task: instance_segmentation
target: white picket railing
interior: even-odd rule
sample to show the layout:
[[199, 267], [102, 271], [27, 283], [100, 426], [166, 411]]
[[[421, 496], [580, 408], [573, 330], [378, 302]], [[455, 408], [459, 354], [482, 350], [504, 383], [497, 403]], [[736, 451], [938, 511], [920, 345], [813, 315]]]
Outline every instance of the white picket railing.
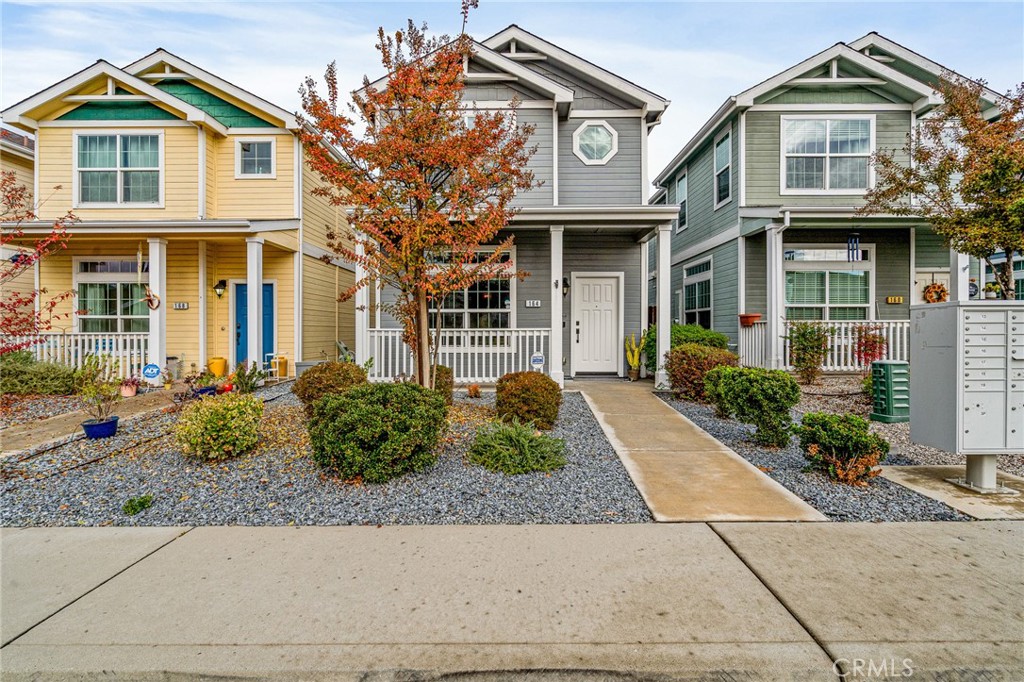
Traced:
[[[486, 330], [443, 330], [438, 364], [451, 367], [456, 383], [493, 383], [505, 373], [530, 370], [533, 353], [542, 353], [545, 359], [545, 371], [549, 371], [551, 360], [548, 356], [550, 329], [490, 329]], [[368, 329], [369, 346], [368, 357], [373, 357], [373, 365], [369, 372], [369, 379], [376, 382], [390, 381], [400, 376], [411, 377], [415, 370], [411, 351], [403, 341], [401, 329]]]
[[147, 362], [148, 352], [148, 333], [81, 333], [43, 332], [33, 335], [5, 337], [14, 343], [30, 342], [25, 350], [32, 352], [38, 361], [53, 362], [77, 368], [81, 366], [87, 356], [105, 354], [118, 362], [121, 377], [135, 376], [140, 377], [142, 369]]
[[[909, 353], [910, 341], [909, 336], [910, 322], [903, 320], [896, 321], [834, 321], [826, 323], [834, 332], [830, 338], [828, 355], [822, 366], [823, 371], [858, 371], [866, 368], [856, 360], [854, 352], [858, 329], [865, 327], [875, 330], [886, 339], [886, 353], [884, 359], [890, 360], [909, 361]], [[767, 322], [758, 322], [750, 327], [740, 327], [739, 347], [740, 361], [742, 365], [756, 367], [769, 367], [771, 350], [767, 338]], [[791, 368], [789, 360], [789, 343], [787, 339], [784, 343], [785, 367]]]

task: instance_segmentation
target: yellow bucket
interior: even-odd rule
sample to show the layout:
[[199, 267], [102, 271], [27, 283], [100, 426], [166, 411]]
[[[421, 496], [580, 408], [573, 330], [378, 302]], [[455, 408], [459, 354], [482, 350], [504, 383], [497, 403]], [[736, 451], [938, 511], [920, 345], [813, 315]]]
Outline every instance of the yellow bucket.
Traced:
[[275, 356], [271, 362], [275, 375], [279, 378], [283, 378], [287, 376], [288, 364], [288, 359], [284, 356]]
[[208, 362], [208, 370], [217, 377], [222, 377], [226, 376], [228, 363], [226, 358], [220, 357], [211, 357]]

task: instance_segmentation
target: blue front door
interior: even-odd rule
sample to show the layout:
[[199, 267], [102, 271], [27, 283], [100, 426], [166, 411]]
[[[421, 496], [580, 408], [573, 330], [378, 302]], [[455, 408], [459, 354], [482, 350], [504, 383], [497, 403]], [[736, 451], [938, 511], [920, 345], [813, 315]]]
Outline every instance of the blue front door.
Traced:
[[[247, 284], [235, 284], [235, 363], [248, 359], [248, 319]], [[263, 299], [262, 303], [263, 311], [263, 358], [258, 359], [261, 367], [267, 355], [275, 352], [274, 342], [275, 338], [274, 327], [274, 297], [273, 284], [264, 283], [263, 288]]]

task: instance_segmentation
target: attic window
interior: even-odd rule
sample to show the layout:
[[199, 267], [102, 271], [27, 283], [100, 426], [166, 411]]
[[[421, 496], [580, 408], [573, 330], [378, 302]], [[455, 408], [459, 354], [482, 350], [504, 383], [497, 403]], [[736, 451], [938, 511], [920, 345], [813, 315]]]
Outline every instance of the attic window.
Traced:
[[617, 131], [605, 121], [597, 121], [589, 120], [582, 123], [573, 134], [573, 152], [585, 165], [606, 165], [618, 151]]
[[259, 140], [253, 139], [237, 140], [236, 147], [236, 178], [257, 178], [272, 179], [276, 177], [275, 153], [275, 141], [271, 139]]

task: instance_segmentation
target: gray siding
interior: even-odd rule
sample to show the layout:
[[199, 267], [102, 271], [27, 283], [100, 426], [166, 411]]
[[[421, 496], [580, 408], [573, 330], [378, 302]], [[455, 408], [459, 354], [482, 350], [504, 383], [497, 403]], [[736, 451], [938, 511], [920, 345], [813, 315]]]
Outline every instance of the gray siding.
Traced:
[[500, 82], [466, 84], [462, 97], [464, 102], [477, 101], [495, 101], [508, 102], [515, 98], [524, 101], [548, 100], [548, 97], [529, 88], [518, 84], [512, 84]]
[[884, 96], [861, 87], [843, 88], [834, 87], [828, 90], [787, 90], [768, 99], [763, 103], [780, 104], [851, 104], [874, 103], [891, 103], [892, 101]]
[[512, 204], [517, 207], [530, 206], [553, 206], [553, 115], [551, 110], [543, 109], [520, 109], [516, 112], [519, 125], [533, 125], [535, 129], [530, 141], [530, 145], [536, 145], [536, 150], [527, 167], [534, 173], [535, 181], [542, 183], [539, 187], [518, 194]]
[[523, 62], [524, 66], [574, 91], [574, 107], [580, 109], [623, 109], [638, 108], [637, 105], [629, 103], [592, 82], [587, 82], [562, 68], [557, 64], [549, 60]]
[[572, 119], [558, 122], [559, 205], [638, 205], [642, 203], [641, 170], [641, 119], [637, 118], [613, 118], [603, 119], [618, 132], [618, 152], [607, 164], [587, 166], [573, 152], [572, 134], [584, 123], [584, 119]]
[[918, 228], [915, 233], [915, 268], [948, 268], [950, 264], [950, 252], [943, 244], [942, 237], [926, 228]]
[[[781, 116], [782, 112], [751, 111], [746, 114], [746, 202], [748, 206], [769, 206], [790, 205], [813, 206], [854, 206], [863, 204], [862, 197], [855, 195], [780, 195]], [[902, 151], [910, 129], [910, 111], [880, 112], [848, 112], [875, 116], [876, 126], [876, 148], [882, 150], [895, 150], [897, 160], [907, 162], [906, 156]]]

